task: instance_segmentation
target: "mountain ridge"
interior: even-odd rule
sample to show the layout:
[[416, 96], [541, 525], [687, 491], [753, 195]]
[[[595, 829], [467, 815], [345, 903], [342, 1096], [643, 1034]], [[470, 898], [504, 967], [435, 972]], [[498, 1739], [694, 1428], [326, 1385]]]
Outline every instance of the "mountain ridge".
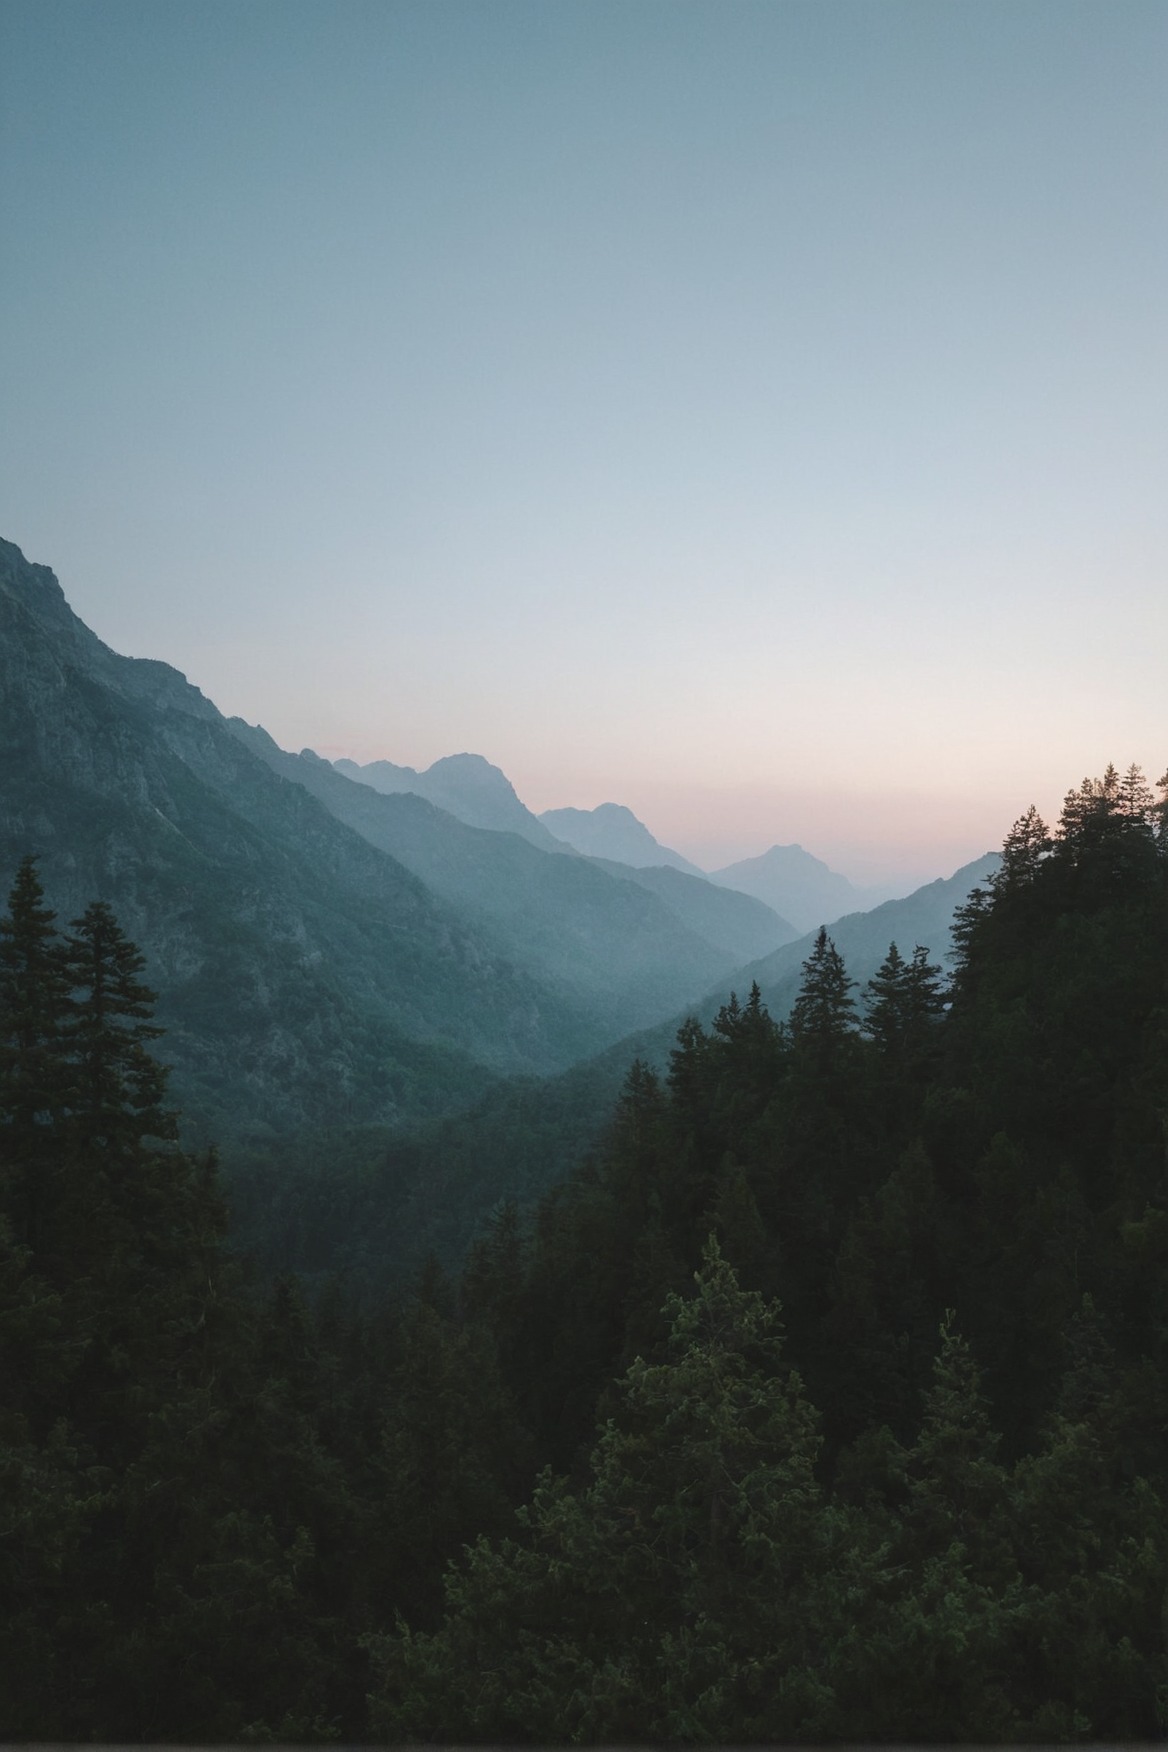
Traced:
[[70, 609], [56, 576], [6, 541], [0, 544], [0, 737], [8, 754], [0, 778], [0, 864], [10, 875], [26, 853], [37, 852], [49, 903], [67, 918], [96, 898], [107, 899], [147, 958], [147, 976], [156, 987], [176, 1096], [203, 1135], [342, 1119], [397, 1120], [472, 1099], [495, 1075], [556, 1069], [600, 1043], [593, 1024], [559, 992], [514, 968], [403, 866], [334, 819], [306, 790], [275, 774], [240, 743], [212, 703], [170, 665], [113, 653]]
[[432, 891], [461, 908], [490, 934], [499, 951], [532, 965], [583, 1003], [612, 1039], [673, 1009], [735, 958], [695, 931], [630, 871], [615, 866], [607, 870], [588, 858], [549, 854], [517, 834], [469, 826], [413, 791], [381, 793], [310, 754], [297, 756], [281, 751], [266, 732], [232, 719], [232, 731], [282, 776], [307, 787], [331, 812], [415, 873]]
[[382, 759], [362, 765], [343, 757], [330, 763], [343, 776], [386, 795], [415, 793], [471, 827], [517, 833], [544, 851], [563, 851], [563, 846], [523, 804], [503, 771], [480, 755], [467, 752], [441, 757], [423, 772]]
[[660, 843], [646, 826], [624, 805], [606, 801], [590, 810], [566, 807], [541, 812], [538, 819], [562, 842], [584, 855], [628, 865], [633, 868], [672, 867], [692, 876], [708, 879], [705, 872], [678, 853]]
[[755, 896], [788, 918], [802, 932], [815, 928], [829, 918], [841, 916], [843, 909], [860, 902], [862, 897], [850, 880], [796, 843], [772, 846], [763, 854], [731, 864], [711, 873], [710, 881]]

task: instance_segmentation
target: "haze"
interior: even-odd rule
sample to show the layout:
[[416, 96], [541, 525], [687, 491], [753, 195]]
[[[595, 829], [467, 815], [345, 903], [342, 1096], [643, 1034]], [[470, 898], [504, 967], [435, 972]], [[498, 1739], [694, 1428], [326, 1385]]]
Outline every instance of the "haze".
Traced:
[[940, 875], [994, 845], [1028, 802], [1054, 813], [1069, 775], [1139, 760], [1155, 779], [1168, 761], [1163, 652], [1168, 644], [1164, 288], [1168, 280], [1168, 9], [1158, 2], [662, 0], [133, 4], [1, 3], [0, 532], [56, 570], [76, 611], [116, 649], [175, 663], [224, 710], [258, 720], [286, 747], [418, 766], [467, 748], [501, 765], [531, 809], [625, 802], [665, 841], [708, 868], [795, 839], [858, 879]]

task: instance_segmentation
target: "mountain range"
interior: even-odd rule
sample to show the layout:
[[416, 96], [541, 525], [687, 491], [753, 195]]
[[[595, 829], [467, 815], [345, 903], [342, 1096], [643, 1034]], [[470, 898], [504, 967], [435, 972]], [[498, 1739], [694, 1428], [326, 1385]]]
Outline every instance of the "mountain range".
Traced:
[[54, 575], [5, 541], [0, 549], [0, 865], [11, 873], [22, 856], [35, 853], [49, 901], [68, 921], [92, 899], [107, 899], [146, 956], [178, 1099], [198, 1132], [220, 1135], [343, 1118], [396, 1120], [455, 1105], [502, 1073], [552, 1071], [598, 1045], [597, 1032], [567, 999], [511, 964], [400, 864], [382, 854], [248, 749], [205, 696], [165, 663], [116, 656], [73, 615]]
[[559, 839], [583, 854], [621, 863], [635, 868], [670, 867], [703, 878], [705, 873], [678, 853], [659, 843], [647, 827], [624, 805], [607, 802], [592, 809], [560, 808], [542, 812], [538, 820]]
[[[306, 788], [336, 817], [411, 871], [516, 963], [546, 979], [610, 1040], [644, 1025], [702, 990], [708, 981], [741, 962], [745, 945], [754, 940], [772, 949], [790, 938], [791, 930], [758, 902], [679, 874], [680, 892], [659, 892], [643, 873], [554, 850], [545, 852], [517, 833], [471, 826], [413, 792], [385, 793], [353, 781], [308, 750], [297, 756], [282, 752], [265, 732], [232, 719], [231, 731], [275, 771]], [[711, 903], [703, 914], [687, 891], [697, 888]], [[481, 760], [477, 772], [503, 775]]]
[[518, 834], [544, 851], [563, 851], [563, 842], [523, 805], [505, 774], [479, 754], [463, 753], [441, 758], [422, 772], [383, 759], [361, 765], [344, 757], [331, 763], [338, 772], [387, 796], [413, 792], [469, 826]]
[[545, 850], [571, 850], [611, 867], [619, 865], [657, 893], [672, 898], [685, 892], [672, 880], [648, 879], [643, 872], [671, 870], [705, 883], [704, 914], [712, 919], [720, 917], [707, 892], [711, 884], [753, 897], [777, 916], [788, 939], [850, 909], [871, 906], [891, 897], [887, 889], [861, 889], [798, 845], [774, 846], [766, 853], [709, 873], [658, 840], [627, 806], [608, 801], [592, 809], [569, 807], [546, 810], [537, 817], [525, 808], [504, 772], [478, 755], [461, 754], [444, 758], [422, 772], [382, 760], [362, 766], [345, 758], [332, 763], [336, 770], [386, 794], [412, 793], [427, 799], [468, 825], [517, 833]]
[[[551, 1076], [610, 1051], [627, 1063], [629, 1034], [671, 1033], [672, 1019], [758, 977], [782, 1005], [803, 955], [795, 927], [760, 896], [728, 886], [733, 869], [709, 879], [658, 843], [628, 810], [548, 811], [554, 825], [585, 838], [579, 817], [593, 818], [588, 855], [526, 809], [501, 771], [477, 755], [453, 755], [421, 773], [383, 761], [362, 766], [283, 751], [260, 727], [227, 717], [168, 664], [114, 653], [72, 613], [54, 573], [0, 541], [0, 880], [34, 853], [48, 899], [66, 923], [94, 899], [107, 899], [145, 956], [189, 1137], [256, 1140], [324, 1126], [425, 1125], [481, 1102], [502, 1078]], [[929, 903], [941, 934], [962, 884], [957, 877]], [[820, 884], [836, 875], [803, 852], [783, 866], [791, 880], [810, 869]], [[635, 863], [594, 855], [614, 826]], [[843, 938], [870, 927], [842, 922]]]
[[544, 811], [537, 819], [561, 840], [583, 854], [637, 868], [670, 868], [756, 898], [777, 914], [794, 937], [852, 909], [871, 907], [904, 892], [898, 887], [861, 888], [798, 845], [775, 845], [762, 854], [708, 873], [656, 839], [649, 829], [625, 806], [608, 801], [591, 810], [562, 808]]
[[757, 902], [679, 873], [609, 869], [562, 846], [520, 804], [503, 775], [476, 756], [455, 757], [418, 776], [464, 812], [505, 810], [522, 832], [474, 826], [413, 792], [375, 790], [310, 754], [286, 754], [262, 730], [228, 718], [168, 664], [114, 654], [73, 614], [54, 575], [0, 542], [0, 865], [10, 873], [24, 854], [36, 853], [49, 901], [67, 921], [94, 898], [107, 899], [145, 954], [174, 1071], [173, 1090], [197, 1136], [253, 1134], [325, 1123], [402, 1123], [466, 1104], [498, 1076], [552, 1073], [678, 1008], [744, 959], [789, 939], [791, 929]]

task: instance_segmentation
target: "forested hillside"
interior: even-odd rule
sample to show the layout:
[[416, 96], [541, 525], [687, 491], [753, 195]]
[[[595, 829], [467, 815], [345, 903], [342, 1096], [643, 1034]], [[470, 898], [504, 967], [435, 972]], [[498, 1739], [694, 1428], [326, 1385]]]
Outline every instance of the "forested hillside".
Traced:
[[102, 903], [64, 927], [47, 912], [33, 863], [22, 865], [0, 933], [0, 1341], [3, 1357], [0, 1683], [9, 1738], [511, 1742], [1150, 1739], [1164, 1733], [1168, 1366], [1168, 797], [1112, 770], [1071, 793], [1053, 835], [1031, 811], [1008, 836], [999, 869], [962, 909], [951, 984], [932, 945], [893, 945], [862, 991], [826, 931], [807, 954], [789, 1022], [773, 1021], [757, 990], [680, 1030], [666, 1074], [633, 1064], [603, 1145], [525, 1221], [503, 1206], [455, 1279], [427, 1267], [408, 1296], [356, 1310], [343, 1282], [309, 1299], [290, 1277], [263, 1289], [233, 1259], [212, 1159], [192, 1160], [175, 1146], [139, 957]]
[[[446, 1267], [457, 1267], [476, 1229], [500, 1200], [514, 1200], [524, 1209], [560, 1181], [598, 1144], [632, 1057], [664, 1072], [683, 1014], [638, 1033], [551, 1078], [499, 1081], [462, 1112], [394, 1131], [365, 1126], [270, 1140], [229, 1156], [233, 1207], [248, 1245], [266, 1262], [284, 1261], [312, 1275], [341, 1269], [354, 1281], [375, 1283], [410, 1272], [432, 1251]], [[892, 941], [933, 944], [942, 968], [953, 964], [953, 917], [975, 887], [991, 878], [1001, 859], [992, 854], [901, 899], [834, 921], [832, 937], [860, 984], [876, 975]], [[757, 983], [762, 1000], [776, 1021], [788, 1017], [798, 997], [804, 963], [816, 939], [812, 932], [723, 979], [691, 1012], [708, 1027], [723, 1006], [733, 982], [744, 992]], [[647, 874], [687, 881], [682, 872], [659, 870]], [[747, 901], [726, 891], [723, 898]]]

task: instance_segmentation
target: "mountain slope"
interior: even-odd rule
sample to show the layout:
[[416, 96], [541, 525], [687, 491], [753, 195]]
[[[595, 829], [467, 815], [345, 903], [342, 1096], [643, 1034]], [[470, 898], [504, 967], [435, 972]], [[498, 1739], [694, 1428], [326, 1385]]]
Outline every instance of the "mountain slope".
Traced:
[[645, 1025], [693, 998], [739, 958], [683, 924], [673, 907], [633, 879], [634, 872], [574, 856], [548, 855], [517, 835], [469, 827], [415, 794], [384, 795], [351, 780], [307, 751], [298, 756], [281, 751], [265, 732], [233, 719], [232, 731], [275, 771], [307, 788], [338, 818], [419, 876], [431, 890], [458, 907], [509, 959], [555, 985], [586, 1010], [609, 1040]]
[[463, 753], [439, 759], [423, 772], [383, 760], [362, 765], [343, 758], [331, 763], [340, 774], [386, 795], [413, 792], [469, 826], [517, 834], [546, 851], [563, 851], [563, 846], [523, 804], [503, 772], [479, 755]]
[[759, 898], [802, 931], [816, 929], [830, 918], [839, 917], [847, 908], [862, 905], [862, 897], [849, 880], [797, 845], [774, 846], [758, 857], [743, 860], [712, 873], [710, 881]]
[[[826, 927], [845, 962], [848, 974], [860, 988], [877, 972], [894, 940], [906, 960], [918, 944], [930, 949], [930, 959], [948, 968], [952, 958], [951, 931], [954, 913], [966, 900], [973, 889], [986, 881], [1001, 861], [998, 853], [989, 853], [946, 878], [927, 884], [905, 898], [888, 901], [866, 912], [855, 912], [842, 916]], [[756, 980], [771, 1014], [780, 1019], [789, 1014], [799, 987], [802, 966], [814, 946], [817, 933], [813, 931], [737, 972], [734, 987], [742, 996]], [[704, 1006], [708, 1014], [720, 999], [712, 993]]]
[[499, 1073], [554, 1070], [603, 1042], [590, 1018], [553, 988], [516, 969], [413, 875], [244, 748], [212, 704], [166, 664], [116, 656], [73, 615], [53, 574], [0, 542], [0, 872], [4, 885], [22, 855], [37, 852], [48, 899], [68, 920], [94, 898], [107, 899], [145, 954], [167, 1034], [164, 1056], [176, 1066], [174, 1093], [205, 1134], [351, 1120], [400, 1120], [465, 1102]]
[[587, 856], [624, 864], [635, 868], [668, 866], [704, 879], [705, 874], [682, 856], [659, 843], [644, 824], [625, 806], [609, 802], [590, 810], [563, 808], [542, 812], [538, 819], [559, 840]]
[[617, 862], [594, 858], [598, 866], [635, 883], [658, 897], [692, 930], [723, 951], [737, 965], [766, 955], [799, 935], [794, 926], [756, 898], [714, 884], [703, 876], [692, 876], [677, 867], [633, 867]]
[[[256, 1157], [240, 1190], [244, 1229], [264, 1237], [274, 1256], [314, 1271], [354, 1268], [371, 1282], [409, 1276], [431, 1249], [446, 1263], [455, 1266], [491, 1210], [505, 1197], [527, 1204], [541, 1197], [596, 1147], [635, 1057], [664, 1073], [683, 1013], [664, 1023], [638, 1032], [542, 1083], [512, 1080], [494, 1085], [474, 1107], [387, 1143], [372, 1138], [338, 1177], [329, 1161], [327, 1188], [307, 1152], [298, 1178], [289, 1180], [285, 1157]], [[999, 864], [998, 854], [988, 854], [952, 875], [865, 914], [848, 915], [827, 926], [859, 988], [874, 975], [894, 939], [907, 959], [918, 942], [929, 948], [933, 961], [948, 962], [953, 913]], [[756, 978], [771, 1014], [780, 1020], [790, 1014], [814, 932], [725, 978], [693, 1011], [707, 1027], [733, 990], [744, 998]], [[316, 1247], [317, 1224], [305, 1231], [302, 1210], [327, 1206], [335, 1238], [332, 1249]]]

